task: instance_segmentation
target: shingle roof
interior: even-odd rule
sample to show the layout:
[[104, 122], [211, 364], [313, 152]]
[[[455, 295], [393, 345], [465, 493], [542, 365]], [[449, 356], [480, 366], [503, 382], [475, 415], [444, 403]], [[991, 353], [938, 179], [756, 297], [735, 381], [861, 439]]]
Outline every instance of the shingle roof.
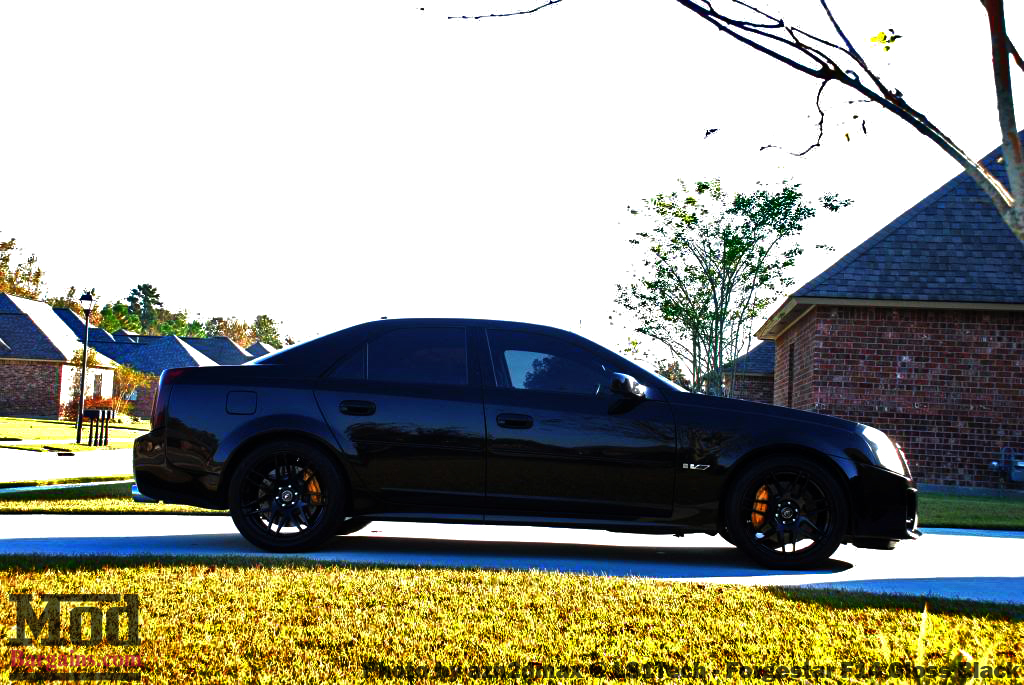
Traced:
[[[1024, 303], [1024, 246], [1007, 227], [984, 192], [965, 172], [955, 177], [871, 237], [794, 293], [794, 297], [816, 297], [955, 302]], [[1002, 156], [1000, 147], [983, 159], [983, 164], [1006, 184], [1005, 166], [995, 161]]]
[[113, 333], [113, 337], [116, 341], [133, 343], [138, 342], [138, 334], [134, 332], [122, 328]]
[[[79, 341], [82, 341], [84, 333], [85, 325], [84, 319], [75, 312], [67, 308], [54, 308], [53, 311], [72, 331]], [[100, 341], [113, 342], [114, 338], [110, 333], [103, 329], [90, 324], [89, 330], [90, 342], [94, 340]]]
[[261, 341], [257, 341], [245, 349], [255, 358], [259, 357], [278, 351], [278, 349], [272, 345]]
[[193, 348], [178, 336], [160, 336], [143, 343], [116, 342], [112, 343], [98, 343], [95, 348], [102, 353], [115, 359], [120, 363], [147, 373], [158, 374], [169, 368], [176, 368], [218, 365], [214, 361]]
[[[737, 366], [735, 371], [739, 374], [773, 374], [775, 364], [775, 341], [763, 341], [754, 347], [747, 353], [737, 358], [735, 362]], [[731, 371], [732, 363], [724, 366]]]
[[59, 361], [70, 361], [79, 347], [79, 343], [72, 331], [54, 312], [47, 303], [0, 293], [0, 337], [6, 342], [7, 350], [0, 349], [0, 356], [14, 358]]
[[187, 343], [220, 365], [240, 365], [255, 358], [249, 352], [225, 336], [213, 336], [208, 338], [190, 337], [181, 338]]

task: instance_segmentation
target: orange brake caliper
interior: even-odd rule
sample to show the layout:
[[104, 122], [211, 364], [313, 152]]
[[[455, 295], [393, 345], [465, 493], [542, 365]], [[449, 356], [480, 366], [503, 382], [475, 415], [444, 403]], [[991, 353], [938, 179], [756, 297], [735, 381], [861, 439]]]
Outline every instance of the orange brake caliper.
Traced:
[[751, 523], [756, 527], [763, 525], [768, 508], [769, 491], [767, 487], [762, 485], [755, 495], [755, 500], [751, 517]]

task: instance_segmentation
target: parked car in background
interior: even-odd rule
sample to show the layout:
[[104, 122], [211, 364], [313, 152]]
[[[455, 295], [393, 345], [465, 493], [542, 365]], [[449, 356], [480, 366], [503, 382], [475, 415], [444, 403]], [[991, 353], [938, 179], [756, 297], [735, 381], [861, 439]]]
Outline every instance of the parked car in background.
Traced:
[[151, 431], [135, 441], [134, 468], [138, 491], [147, 498], [211, 508], [228, 508], [239, 531], [255, 545], [273, 552], [308, 550], [375, 520], [558, 526], [659, 534], [718, 533], [759, 563], [783, 569], [819, 565], [843, 543], [890, 550], [898, 540], [916, 538], [916, 490], [901, 449], [876, 429], [836, 418], [757, 403], [692, 394], [620, 356], [577, 335], [550, 327], [500, 321], [449, 319], [396, 319], [371, 322], [333, 333], [242, 365], [165, 370], [154, 403]]

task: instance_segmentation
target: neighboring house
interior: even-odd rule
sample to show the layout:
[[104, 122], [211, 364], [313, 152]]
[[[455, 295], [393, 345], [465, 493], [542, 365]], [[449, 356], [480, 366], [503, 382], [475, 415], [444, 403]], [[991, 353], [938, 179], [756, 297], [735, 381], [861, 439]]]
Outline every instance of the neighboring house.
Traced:
[[185, 337], [183, 340], [220, 365], [239, 365], [252, 360], [254, 357], [244, 348], [225, 336], [213, 336], [205, 338], [191, 337]]
[[136, 416], [148, 416], [159, 376], [165, 369], [218, 365], [215, 361], [200, 352], [177, 336], [139, 336], [144, 342], [100, 342], [95, 345], [96, 349], [119, 363], [154, 376], [152, 383], [148, 386], [139, 388], [129, 399], [135, 406], [134, 412]]
[[[81, 352], [81, 343], [72, 330], [71, 325], [45, 303], [0, 293], [0, 404], [0, 415], [15, 415], [57, 418], [62, 407], [73, 399], [80, 376], [77, 365], [70, 364], [76, 352]], [[109, 399], [113, 393], [113, 369], [117, 364], [101, 353], [97, 353], [86, 375], [86, 398]], [[77, 319], [84, 329], [84, 321]], [[96, 329], [90, 328], [90, 337]]]
[[[84, 319], [72, 310], [65, 308], [53, 308], [54, 313], [70, 328], [80, 342], [83, 338], [85, 327]], [[107, 330], [90, 325], [89, 330], [90, 341], [101, 341], [112, 342], [116, 339]]]
[[135, 332], [124, 329], [120, 329], [112, 334], [115, 340], [121, 342], [129, 342], [134, 343], [138, 342], [139, 334]]
[[729, 397], [771, 404], [773, 403], [774, 387], [775, 342], [763, 341], [735, 360], [735, 372], [733, 372], [733, 363], [726, 364], [723, 368], [726, 391]]
[[279, 351], [279, 349], [267, 343], [261, 341], [257, 341], [245, 349], [254, 358], [261, 357], [271, 353]]
[[[938, 189], [789, 297], [756, 334], [775, 343], [774, 403], [842, 417], [877, 426], [903, 445], [915, 475], [921, 482], [960, 486], [1003, 486], [1003, 475], [989, 465], [1024, 450], [1024, 247], [1002, 221], [987, 197], [964, 172]], [[982, 162], [1005, 181], [997, 150]]]

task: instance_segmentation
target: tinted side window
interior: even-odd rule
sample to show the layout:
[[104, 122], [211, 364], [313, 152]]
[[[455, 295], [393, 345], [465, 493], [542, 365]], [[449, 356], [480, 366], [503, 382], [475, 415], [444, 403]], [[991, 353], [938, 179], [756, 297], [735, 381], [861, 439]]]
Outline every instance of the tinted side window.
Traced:
[[384, 334], [369, 342], [367, 352], [367, 376], [369, 380], [403, 383], [419, 383], [453, 385], [468, 385], [468, 373], [466, 333], [464, 328], [437, 328], [398, 329]]
[[339, 379], [352, 379], [361, 380], [366, 378], [365, 367], [365, 344], [359, 346], [358, 350], [350, 354], [339, 363], [331, 372], [331, 377]]
[[610, 372], [598, 357], [580, 348], [550, 336], [511, 331], [489, 330], [488, 334], [498, 385], [520, 389], [595, 395], [610, 381]]

